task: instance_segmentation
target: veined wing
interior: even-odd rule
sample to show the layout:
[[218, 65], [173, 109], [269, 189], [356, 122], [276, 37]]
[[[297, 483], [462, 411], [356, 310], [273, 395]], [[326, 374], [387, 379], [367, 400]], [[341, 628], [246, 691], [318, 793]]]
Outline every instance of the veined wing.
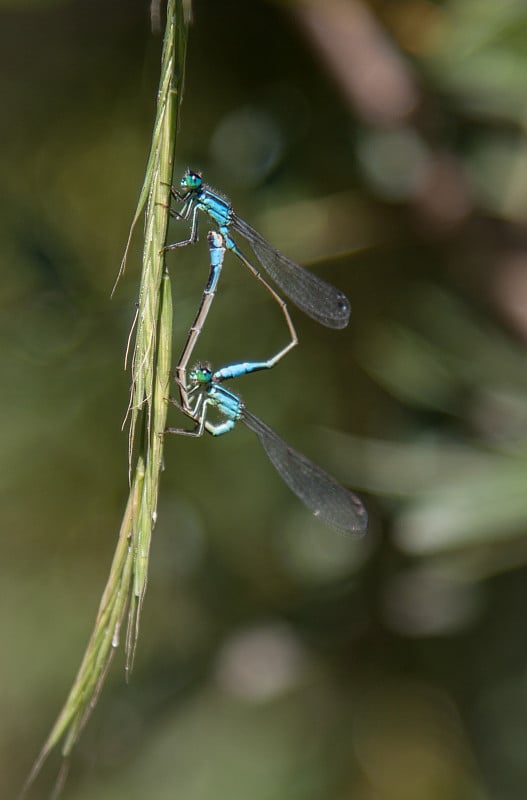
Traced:
[[277, 434], [255, 415], [243, 408], [241, 418], [250, 430], [256, 433], [268, 457], [283, 480], [316, 517], [327, 524], [345, 533], [364, 534], [367, 529], [368, 516], [365, 508], [360, 499], [353, 493], [346, 489], [328, 474], [305, 456], [288, 445]]
[[251, 225], [232, 212], [230, 226], [249, 242], [262, 266], [281, 290], [304, 312], [320, 323], [328, 327], [340, 329], [346, 327], [349, 321], [351, 309], [350, 302], [342, 292], [287, 257], [274, 248]]

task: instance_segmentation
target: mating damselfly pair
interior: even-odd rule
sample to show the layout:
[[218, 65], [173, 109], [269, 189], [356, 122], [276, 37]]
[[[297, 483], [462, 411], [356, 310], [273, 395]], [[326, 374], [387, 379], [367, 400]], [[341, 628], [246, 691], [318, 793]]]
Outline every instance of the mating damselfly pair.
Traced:
[[[246, 408], [239, 396], [223, 386], [224, 381], [274, 367], [299, 341], [285, 302], [244, 254], [231, 235], [236, 232], [247, 241], [261, 266], [283, 293], [312, 318], [329, 328], [343, 328], [349, 323], [350, 303], [344, 294], [276, 250], [253, 228], [235, 213], [229, 201], [206, 184], [199, 173], [188, 170], [181, 181], [181, 190], [172, 189], [172, 197], [182, 204], [178, 211], [171, 210], [172, 216], [191, 221], [191, 231], [188, 239], [166, 246], [168, 250], [196, 242], [198, 237], [198, 213], [204, 211], [217, 226], [218, 230], [209, 232], [210, 272], [201, 302], [176, 369], [176, 379], [180, 393], [180, 401], [172, 400], [194, 424], [192, 429], [168, 428], [167, 432], [200, 437], [205, 432], [218, 436], [231, 431], [239, 420], [256, 434], [269, 459], [283, 480], [315, 516], [325, 523], [342, 531], [358, 534], [365, 533], [367, 526], [367, 513], [360, 499], [305, 456], [286, 444], [279, 435]], [[201, 363], [187, 373], [188, 365], [216, 293], [226, 251], [231, 251], [267, 289], [282, 310], [291, 339], [281, 350], [265, 361], [248, 361], [228, 365], [216, 371]], [[215, 409], [223, 420], [214, 424], [208, 419], [209, 411]]]

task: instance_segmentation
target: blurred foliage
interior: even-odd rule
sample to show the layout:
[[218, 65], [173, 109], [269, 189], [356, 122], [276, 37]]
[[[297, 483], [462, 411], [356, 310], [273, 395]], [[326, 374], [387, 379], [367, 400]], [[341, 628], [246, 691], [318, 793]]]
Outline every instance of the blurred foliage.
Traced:
[[[220, 440], [169, 440], [141, 634], [132, 681], [125, 686], [118, 659], [78, 749], [65, 796], [73, 798], [298, 798], [518, 800], [527, 784], [527, 647], [521, 610], [527, 601], [527, 379], [523, 372], [527, 334], [527, 137], [525, 115], [527, 8], [520, 0], [400, 0], [287, 2], [195, 0], [176, 176], [190, 163], [230, 196], [237, 210], [276, 245], [346, 291], [354, 304], [351, 325], [344, 333], [325, 330], [294, 312], [301, 344], [273, 373], [249, 376], [237, 385], [249, 407], [319, 463], [363, 493], [372, 518], [369, 536], [357, 544], [319, 526], [280, 482], [250, 432], [239, 430]], [[148, 2], [48, 2], [0, 5], [1, 181], [3, 412], [2, 527], [5, 545], [1, 565], [1, 797], [14, 796], [62, 703], [81, 659], [111, 560], [127, 493], [127, 437], [120, 429], [128, 401], [129, 377], [121, 367], [138, 291], [138, 247], [114, 299], [109, 299], [142, 179], [154, 112], [161, 42], [150, 33]], [[231, 258], [197, 354], [214, 365], [266, 356], [285, 338], [280, 312]], [[173, 260], [174, 350], [182, 347], [208, 272], [204, 224], [200, 243]], [[58, 764], [52, 762], [33, 795], [45, 797]]]

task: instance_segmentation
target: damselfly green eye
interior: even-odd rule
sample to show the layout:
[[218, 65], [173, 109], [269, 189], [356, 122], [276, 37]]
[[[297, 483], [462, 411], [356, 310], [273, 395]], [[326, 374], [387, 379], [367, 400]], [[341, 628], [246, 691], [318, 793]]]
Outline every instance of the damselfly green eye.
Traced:
[[183, 177], [181, 181], [181, 187], [188, 189], [194, 189], [202, 187], [202, 178], [200, 174], [191, 170], [188, 170]]

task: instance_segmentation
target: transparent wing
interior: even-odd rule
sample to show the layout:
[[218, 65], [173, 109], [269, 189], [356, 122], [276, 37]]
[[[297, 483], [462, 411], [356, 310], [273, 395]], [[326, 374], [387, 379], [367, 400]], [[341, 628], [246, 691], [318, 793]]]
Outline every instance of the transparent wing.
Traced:
[[230, 226], [248, 241], [262, 266], [282, 291], [304, 312], [320, 323], [328, 327], [340, 329], [346, 327], [349, 321], [351, 310], [350, 302], [342, 292], [291, 260], [275, 249], [249, 224], [233, 213]]
[[241, 415], [241, 419], [249, 429], [256, 433], [268, 457], [283, 480], [316, 517], [327, 524], [345, 533], [364, 534], [367, 529], [368, 516], [365, 508], [360, 499], [353, 493], [346, 489], [328, 474], [306, 457], [285, 443], [276, 433], [257, 417], [244, 408]]

